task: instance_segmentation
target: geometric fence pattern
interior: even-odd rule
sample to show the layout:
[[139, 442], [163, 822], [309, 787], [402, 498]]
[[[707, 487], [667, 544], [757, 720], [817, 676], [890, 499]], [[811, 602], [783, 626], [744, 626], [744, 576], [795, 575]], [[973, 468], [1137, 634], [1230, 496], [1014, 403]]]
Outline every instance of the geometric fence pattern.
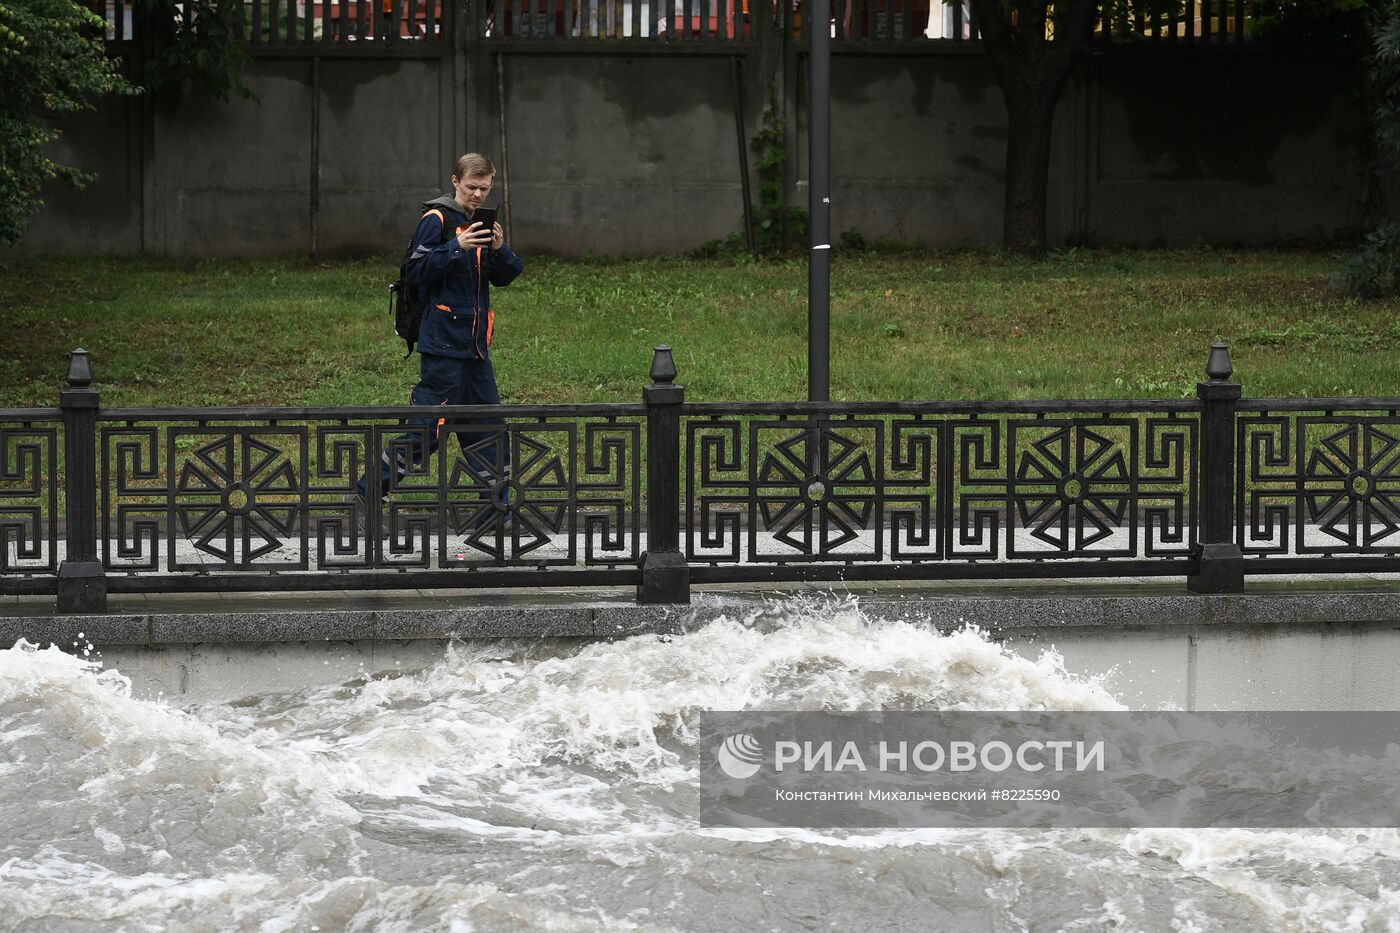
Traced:
[[1238, 417], [1237, 538], [1245, 555], [1292, 554], [1304, 555], [1393, 554], [1400, 550], [1400, 420], [1393, 411], [1383, 415], [1259, 411]]
[[812, 418], [744, 416], [743, 406], [731, 406], [730, 414], [690, 419], [686, 425], [687, 485], [687, 557], [696, 562], [911, 562], [1187, 556], [1193, 539], [1198, 421], [1191, 403], [1182, 403], [1180, 412], [1146, 415], [1031, 417], [983, 412], [964, 416], [890, 414], [864, 409], [859, 416]]
[[[293, 423], [271, 417], [263, 423], [214, 424], [207, 421], [103, 424], [100, 429], [100, 536], [103, 560], [109, 572], [251, 572], [325, 570], [419, 569], [486, 562], [499, 566], [635, 565], [640, 552], [640, 421], [605, 417], [573, 419], [538, 417], [528, 422], [454, 429], [451, 425], [352, 422], [341, 417]], [[428, 456], [415, 458], [412, 450], [430, 448], [439, 432], [445, 441]], [[385, 463], [394, 463], [382, 494], [377, 481]]]
[[[958, 403], [687, 403], [673, 386], [640, 404], [458, 408], [114, 410], [68, 403], [65, 409], [0, 410], [0, 593], [62, 593], [69, 536], [76, 542], [70, 576], [78, 587], [93, 569], [122, 591], [374, 587], [637, 583], [651, 578], [648, 561], [660, 554], [704, 580], [1200, 574], [1233, 559], [1236, 573], [1395, 569], [1400, 552], [1400, 399], [1268, 399]], [[95, 513], [68, 522], [64, 501], [92, 502]], [[1227, 355], [1209, 385], [1229, 385]]]
[[0, 411], [0, 574], [40, 573], [53, 574], [58, 572], [59, 485], [58, 481], [61, 420], [58, 412], [28, 412]]

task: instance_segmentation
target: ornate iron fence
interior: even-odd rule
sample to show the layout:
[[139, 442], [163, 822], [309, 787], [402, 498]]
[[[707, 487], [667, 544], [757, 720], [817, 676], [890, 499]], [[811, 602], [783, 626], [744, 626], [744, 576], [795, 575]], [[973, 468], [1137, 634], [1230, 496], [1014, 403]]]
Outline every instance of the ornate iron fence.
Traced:
[[1398, 570], [1394, 557], [1400, 549], [1400, 400], [1375, 398], [1322, 398], [1314, 399], [1258, 399], [1241, 401], [1236, 425], [1239, 451], [1235, 495], [1239, 506], [1234, 533], [1248, 566], [1309, 571], [1373, 569]]
[[59, 443], [63, 416], [57, 408], [31, 410], [0, 410], [0, 585], [16, 576], [36, 574], [53, 575], [58, 572], [58, 538], [60, 506], [58, 485]]
[[658, 348], [641, 404], [470, 407], [102, 409], [84, 350], [74, 351], [58, 409], [0, 410], [0, 594], [56, 595], [62, 611], [105, 611], [108, 593], [632, 585], [643, 602], [688, 602], [691, 582], [1184, 576], [1195, 592], [1240, 591], [1247, 573], [1400, 572], [1400, 398], [1242, 399], [1224, 344], [1216, 344], [1195, 400], [819, 403], [685, 403], [669, 349]]
[[1104, 402], [715, 405], [687, 405], [687, 556], [698, 579], [780, 578], [799, 566], [804, 577], [891, 578], [923, 576], [1028, 576], [1186, 574], [1197, 522], [1195, 489], [1200, 402]]

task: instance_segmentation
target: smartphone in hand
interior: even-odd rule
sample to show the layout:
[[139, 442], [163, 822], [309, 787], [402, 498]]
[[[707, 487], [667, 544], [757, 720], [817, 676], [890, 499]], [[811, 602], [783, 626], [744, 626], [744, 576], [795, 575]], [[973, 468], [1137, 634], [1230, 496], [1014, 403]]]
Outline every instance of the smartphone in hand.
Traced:
[[491, 232], [497, 217], [497, 211], [493, 208], [480, 207], [475, 210], [470, 218], [470, 223], [479, 223], [483, 224], [482, 229]]

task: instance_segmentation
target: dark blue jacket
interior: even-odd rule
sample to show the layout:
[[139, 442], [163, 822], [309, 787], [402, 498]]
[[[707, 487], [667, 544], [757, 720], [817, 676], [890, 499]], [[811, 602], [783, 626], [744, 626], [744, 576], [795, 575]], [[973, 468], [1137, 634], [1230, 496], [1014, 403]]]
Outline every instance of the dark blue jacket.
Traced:
[[490, 301], [490, 285], [506, 286], [524, 270], [521, 260], [506, 244], [494, 251], [482, 248], [462, 249], [455, 234], [471, 224], [452, 196], [445, 196], [423, 203], [424, 214], [416, 230], [407, 269], [408, 280], [427, 289], [428, 301], [419, 331], [417, 349], [422, 354], [468, 359], [485, 359], [492, 337], [494, 317]]

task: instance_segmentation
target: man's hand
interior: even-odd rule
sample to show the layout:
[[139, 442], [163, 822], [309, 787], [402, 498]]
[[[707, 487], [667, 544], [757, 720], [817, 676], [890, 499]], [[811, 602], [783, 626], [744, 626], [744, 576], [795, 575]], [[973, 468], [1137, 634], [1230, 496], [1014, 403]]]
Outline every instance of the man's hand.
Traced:
[[498, 222], [493, 224], [492, 232], [491, 247], [494, 250], [499, 250], [502, 246], [504, 242], [504, 234], [502, 226]]
[[[458, 243], [464, 250], [479, 247], [484, 247], [493, 243], [495, 239], [495, 235], [492, 230], [488, 230], [480, 222], [476, 222], [457, 234]], [[499, 224], [494, 228], [499, 231]]]

